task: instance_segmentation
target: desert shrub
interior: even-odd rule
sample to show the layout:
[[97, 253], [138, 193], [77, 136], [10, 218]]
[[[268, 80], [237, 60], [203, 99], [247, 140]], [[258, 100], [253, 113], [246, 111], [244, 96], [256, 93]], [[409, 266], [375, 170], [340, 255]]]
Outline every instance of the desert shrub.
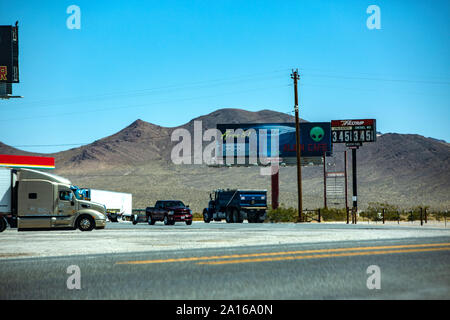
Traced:
[[371, 221], [381, 221], [382, 219], [381, 215], [380, 217], [377, 211], [368, 211], [367, 209], [362, 212], [360, 212], [360, 217], [363, 218], [367, 219]]
[[[267, 222], [298, 222], [298, 210], [292, 207], [286, 208], [282, 206], [274, 210], [269, 208], [267, 215]], [[327, 208], [321, 208], [321, 221], [346, 221], [346, 213], [345, 209]], [[303, 213], [305, 221], [318, 221], [318, 209], [313, 210], [305, 210]]]
[[407, 212], [406, 213], [406, 217], [407, 221], [413, 221], [420, 220], [420, 213], [418, 212], [413, 211], [409, 211]]
[[359, 215], [373, 221], [382, 221], [382, 217], [383, 209], [385, 212], [385, 221], [393, 220], [397, 221], [400, 213], [398, 206], [387, 203], [375, 202], [369, 202], [369, 205], [366, 210]]
[[450, 217], [450, 216], [447, 209], [446, 211], [436, 211], [432, 213], [432, 215], [437, 221], [441, 221], [447, 219], [447, 221]]
[[202, 220], [203, 220], [203, 215], [202, 213], [194, 212], [193, 215], [193, 220], [197, 221]]
[[297, 222], [298, 216], [298, 210], [291, 207], [287, 208], [280, 206], [276, 209], [269, 208], [267, 212], [267, 219], [265, 219], [269, 222]]
[[345, 221], [347, 216], [345, 208], [340, 209], [334, 208], [321, 208], [321, 220], [324, 221]]
[[[422, 219], [425, 219], [425, 214], [424, 209], [427, 209], [427, 212], [429, 208], [428, 206], [417, 206], [406, 212], [407, 217], [407, 221], [416, 221], [421, 219], [421, 208], [422, 210]], [[430, 216], [428, 211], [427, 213], [427, 217], [431, 217]]]

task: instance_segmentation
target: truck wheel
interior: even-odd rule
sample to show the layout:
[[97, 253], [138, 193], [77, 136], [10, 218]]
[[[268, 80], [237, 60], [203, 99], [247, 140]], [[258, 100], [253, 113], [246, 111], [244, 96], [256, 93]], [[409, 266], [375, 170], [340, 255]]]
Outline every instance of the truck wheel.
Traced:
[[94, 219], [91, 216], [85, 215], [78, 218], [76, 226], [81, 231], [90, 231], [94, 229], [95, 227], [95, 223]]
[[7, 225], [6, 220], [2, 217], [0, 217], [0, 232], [2, 232], [6, 229]]
[[232, 211], [229, 209], [227, 209], [226, 214], [226, 222], [229, 223], [233, 223], [233, 218]]
[[261, 215], [257, 216], [256, 217], [256, 222], [260, 223], [264, 223], [265, 219], [265, 213], [264, 211]]
[[203, 211], [203, 218], [205, 223], [209, 223], [211, 220], [208, 213], [206, 209]]
[[164, 225], [171, 225], [170, 221], [169, 220], [167, 215], [165, 215], [164, 218]]
[[236, 223], [241, 223], [244, 221], [241, 218], [240, 212], [236, 209], [234, 209], [233, 212], [233, 221]]
[[155, 224], [155, 220], [150, 217], [152, 216], [149, 216], [148, 219], [148, 224], [150, 225], [154, 225]]
[[192, 223], [192, 221], [186, 221], [186, 225], [191, 225]]

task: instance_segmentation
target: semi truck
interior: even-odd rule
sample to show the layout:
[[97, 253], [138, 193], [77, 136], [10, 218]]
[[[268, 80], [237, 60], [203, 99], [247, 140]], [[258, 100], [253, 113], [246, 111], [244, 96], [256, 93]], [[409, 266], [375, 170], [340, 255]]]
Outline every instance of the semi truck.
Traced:
[[106, 208], [102, 205], [88, 201], [77, 199], [71, 188], [72, 184], [68, 179], [52, 174], [32, 169], [24, 169], [0, 168], [0, 232], [4, 231], [8, 225], [12, 228], [16, 228], [20, 231], [42, 229], [78, 229], [82, 231], [90, 231], [94, 229], [103, 229], [106, 224]]
[[259, 190], [219, 189], [210, 193], [210, 200], [208, 204], [208, 208], [203, 209], [203, 218], [205, 223], [209, 223], [211, 220], [218, 221], [225, 219], [227, 223], [242, 223], [246, 218], [249, 223], [263, 223], [266, 217], [267, 203], [267, 190]]
[[80, 188], [76, 186], [73, 186], [74, 192], [78, 199], [91, 201], [92, 202], [98, 203], [106, 207], [106, 214], [108, 218], [111, 222], [118, 222], [118, 219], [122, 216], [132, 216], [132, 194], [128, 193], [124, 193], [104, 190], [93, 189], [87, 188]]

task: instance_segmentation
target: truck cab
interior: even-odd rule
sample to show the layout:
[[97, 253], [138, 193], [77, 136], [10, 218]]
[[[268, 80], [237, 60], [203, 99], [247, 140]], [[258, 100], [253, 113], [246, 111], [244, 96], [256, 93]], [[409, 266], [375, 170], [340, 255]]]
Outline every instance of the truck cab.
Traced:
[[16, 169], [18, 170], [5, 169], [11, 171], [11, 182], [9, 186], [10, 203], [9, 210], [3, 210], [3, 215], [16, 218], [18, 230], [53, 229], [55, 228], [78, 229], [82, 231], [89, 231], [95, 228], [100, 229], [104, 228], [106, 224], [105, 207], [101, 205], [88, 201], [77, 199], [71, 185], [70, 181], [62, 177], [48, 173], [30, 169]]
[[263, 222], [265, 219], [267, 207], [267, 190], [262, 190], [220, 189], [210, 192], [210, 200], [208, 204], [208, 208], [204, 209], [203, 214], [204, 222], [209, 223], [211, 220], [218, 221], [225, 219], [227, 223], [242, 223], [246, 218], [250, 224], [251, 223]]

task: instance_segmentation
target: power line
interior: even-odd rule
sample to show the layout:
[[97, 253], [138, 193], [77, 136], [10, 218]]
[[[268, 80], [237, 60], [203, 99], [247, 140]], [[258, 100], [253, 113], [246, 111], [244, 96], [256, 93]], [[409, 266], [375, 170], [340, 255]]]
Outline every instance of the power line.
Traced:
[[212, 98], [225, 95], [234, 94], [245, 93], [254, 91], [265, 90], [269, 90], [283, 87], [287, 87], [292, 84], [286, 84], [288, 85], [274, 86], [268, 86], [245, 90], [226, 92], [220, 94], [204, 96], [200, 96], [187, 98], [181, 98], [151, 103], [147, 103], [135, 105], [131, 105], [112, 107], [108, 107], [99, 109], [83, 110], [82, 112], [78, 111], [71, 112], [67, 113], [54, 114], [39, 116], [22, 117], [6, 119], [1, 119], [0, 122], [8, 122], [12, 121], [36, 119], [49, 118], [53, 118], [63, 116], [80, 115], [84, 115], [87, 113], [95, 113], [114, 110], [135, 108], [155, 106], [174, 102], [181, 101], [186, 101], [199, 99]]
[[[37, 145], [17, 145], [11, 146], [9, 147], [17, 148], [21, 148], [28, 147], [26, 148], [37, 147], [51, 147], [72, 146], [83, 146], [90, 145], [95, 143], [100, 140], [96, 140], [93, 142], [76, 143], [68, 144], [59, 144]], [[170, 134], [164, 135], [160, 135], [149, 138], [136, 138], [140, 141], [149, 141], [171, 137], [172, 133]], [[259, 121], [264, 120], [272, 118], [277, 118], [281, 116], [282, 115], [287, 115], [292, 117], [289, 113], [291, 112], [280, 112], [280, 114], [268, 116], [269, 117], [260, 117], [256, 120]], [[119, 142], [124, 142], [128, 140], [122, 140]], [[178, 128], [173, 128], [174, 130]]]
[[[225, 85], [247, 81], [255, 77], [262, 78], [256, 74], [248, 74], [235, 77], [212, 80], [199, 81], [181, 85], [172, 85], [156, 88], [143, 89], [119, 93], [109, 93], [97, 95], [81, 97], [95, 99], [95, 98], [108, 97], [114, 98], [118, 95], [136, 95], [140, 92], [144, 95], [158, 90], [167, 89], [170, 91], [164, 93], [169, 93], [177, 89], [184, 88], [192, 89], [194, 87], [206, 88], [221, 85]], [[274, 87], [272, 86], [268, 87], [258, 88], [241, 91], [228, 92], [214, 95], [175, 99], [151, 103], [112, 107], [83, 111], [82, 114], [91, 113], [95, 113], [113, 110], [146, 107], [158, 105], [166, 103], [208, 98], [231, 94], [248, 92], [260, 90], [272, 89], [289, 86], [293, 86], [291, 84]], [[450, 82], [446, 81], [409, 80], [403, 79], [395, 79], [368, 77], [357, 77], [337, 75], [321, 74], [317, 74], [304, 72], [301, 77], [317, 77], [356, 80], [384, 81], [391, 82], [419, 83], [438, 84], [450, 85]], [[24, 117], [9, 119], [1, 119], [0, 122], [34, 119], [41, 118], [50, 118], [71, 115], [77, 115], [81, 113], [77, 111], [78, 112], [64, 113], [53, 115], [49, 115], [29, 117]], [[73, 144], [60, 144], [38, 145], [27, 145], [13, 146], [22, 148], [39, 147], [72, 146], [80, 146], [90, 144], [90, 143], [75, 143]], [[300, 86], [307, 86], [330, 87], [322, 85], [304, 83], [300, 83]], [[259, 74], [272, 74], [286, 71], [287, 69], [272, 71]], [[64, 103], [79, 103], [80, 101], [67, 101]], [[346, 88], [353, 90], [365, 90], [360, 88]], [[41, 103], [46, 101], [36, 101], [33, 103]], [[272, 76], [268, 78], [278, 78], [279, 76], [274, 77]], [[219, 83], [222, 81], [229, 81], [224, 83]]]
[[397, 89], [393, 90], [389, 90], [383, 87], [383, 88], [372, 87], [370, 88], [362, 88], [343, 86], [326, 85], [322, 84], [306, 83], [302, 83], [298, 85], [301, 87], [315, 87], [344, 90], [348, 90], [364, 92], [380, 92], [381, 89], [384, 93], [388, 92], [392, 94], [399, 95], [397, 94], [408, 95], [417, 95], [426, 96], [443, 97], [448, 95], [448, 91], [446, 91], [447, 95], [433, 94], [421, 92], [404, 91], [404, 90], [400, 91]]
[[[93, 95], [45, 100], [27, 102], [17, 105], [16, 108], [35, 106], [36, 104], [59, 105], [71, 104], [108, 99], [126, 98], [130, 96], [143, 96], [151, 94], [159, 94], [170, 93], [176, 90], [203, 88], [207, 88], [224, 85], [230, 85], [251, 80], [255, 80], [274, 79], [284, 77], [284, 75], [276, 76], [261, 77], [261, 75], [269, 75], [286, 71], [289, 69], [281, 69], [268, 72], [264, 72], [257, 74], [252, 74], [209, 80], [205, 80], [176, 85], [170, 85], [152, 88], [147, 88], [135, 90]], [[316, 77], [342, 79], [353, 80], [366, 80], [375, 81], [396, 82], [413, 83], [440, 84], [449, 85], [450, 81], [411, 80], [409, 79], [393, 79], [374, 77], [358, 77], [342, 75], [324, 74], [317, 74], [306, 72], [302, 72], [302, 77]], [[312, 69], [304, 68], [301, 70], [315, 70], [320, 72], [320, 69]], [[352, 73], [356, 74], [375, 75], [372, 73]]]
[[331, 75], [309, 74], [307, 72], [306, 74], [302, 74], [303, 76], [310, 77], [334, 78], [337, 79], [358, 80], [382, 81], [391, 82], [402, 82], [409, 83], [434, 84], [438, 84], [449, 85], [450, 81], [433, 81], [421, 80], [399, 79], [378, 78], [364, 77], [353, 77], [338, 75], [335, 76]]
[[[329, 74], [333, 74], [336, 76], [342, 76], [343, 73], [345, 77], [349, 75], [351, 76], [358, 75], [362, 75], [366, 78], [382, 78], [387, 76], [387, 73], [355, 72], [356, 71], [346, 72], [345, 70], [335, 71], [328, 69], [322, 69], [306, 67], [300, 68], [302, 75], [306, 74], [307, 75], [309, 71], [322, 73]], [[400, 76], [409, 79], [424, 79], [426, 78], [433, 79], [446, 80], [443, 82], [450, 82], [450, 75], [443, 75], [445, 74], [438, 75], [434, 75], [414, 74], [408, 73], [408, 75], [404, 74]], [[400, 75], [397, 74], [391, 78], [395, 79]], [[424, 80], [427, 81], [429, 80]]]
[[168, 93], [185, 89], [208, 88], [223, 85], [230, 85], [256, 79], [257, 80], [274, 79], [283, 77], [283, 75], [277, 76], [270, 76], [262, 77], [261, 75], [284, 72], [286, 70], [276, 70], [274, 71], [261, 73], [258, 75], [252, 74], [241, 76], [231, 77], [218, 79], [198, 81], [194, 82], [176, 85], [170, 85], [152, 88], [146, 88], [142, 89], [118, 92], [75, 97], [62, 98], [47, 100], [42, 100], [26, 102], [17, 106], [20, 107], [34, 106], [37, 104], [58, 104], [58, 105], [84, 102], [89, 101], [94, 101], [104, 99], [108, 99], [131, 96], [141, 96], [151, 94], [158, 94], [158, 91], [163, 91], [159, 93]]

